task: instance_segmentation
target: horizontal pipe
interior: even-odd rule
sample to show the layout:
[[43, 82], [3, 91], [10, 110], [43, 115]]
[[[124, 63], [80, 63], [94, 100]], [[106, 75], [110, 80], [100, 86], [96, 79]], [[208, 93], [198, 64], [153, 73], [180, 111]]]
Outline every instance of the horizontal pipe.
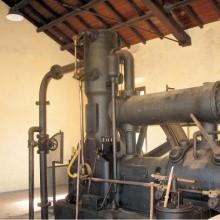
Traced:
[[84, 66], [84, 62], [80, 61], [75, 65], [75, 63], [71, 63], [63, 66], [57, 65], [53, 65], [50, 70], [50, 74], [53, 76], [54, 75], [60, 75], [69, 73], [75, 71], [75, 69], [76, 65], [78, 70], [79, 69], [83, 67]]
[[[152, 185], [152, 183], [146, 182], [131, 181], [123, 180], [104, 179], [98, 178], [89, 178], [87, 179], [93, 182], [100, 183], [106, 182], [109, 183], [114, 183], [122, 185], [137, 186], [141, 187], [150, 188]], [[179, 189], [180, 191], [187, 192], [202, 194], [206, 193], [208, 191], [197, 190], [193, 189], [195, 190], [180, 188]], [[158, 183], [153, 183], [154, 188], [155, 187], [159, 187], [161, 185]], [[166, 189], [167, 187], [165, 184], [164, 188]], [[184, 180], [181, 178], [179, 178], [179, 180]]]
[[118, 100], [117, 111], [117, 122], [123, 124], [128, 123], [134, 125], [149, 125], [167, 123], [192, 122], [190, 115], [192, 112], [200, 121], [207, 122], [215, 122], [219, 121], [220, 117], [220, 82], [216, 82], [214, 83], [205, 83], [203, 86], [165, 92], [151, 94], [143, 96], [133, 96], [124, 101]]
[[[138, 186], [145, 187], [150, 187], [151, 185], [150, 183], [142, 182], [133, 181], [119, 180], [109, 179], [93, 178], [88, 178], [90, 181], [102, 183], [105, 182], [110, 183], [114, 183], [124, 185]], [[154, 184], [155, 187], [160, 185], [155, 183]]]

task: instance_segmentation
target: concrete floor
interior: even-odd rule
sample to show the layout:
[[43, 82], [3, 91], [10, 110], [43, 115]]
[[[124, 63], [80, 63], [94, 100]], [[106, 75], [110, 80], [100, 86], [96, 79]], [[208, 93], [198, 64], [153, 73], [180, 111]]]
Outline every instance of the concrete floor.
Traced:
[[[0, 194], [0, 219], [28, 219], [28, 207], [29, 203], [28, 198], [28, 191], [26, 190], [22, 190], [24, 191], [19, 191], [3, 193]], [[36, 205], [40, 202], [39, 189], [35, 189], [35, 195], [34, 206], [36, 214], [35, 213], [35, 218], [40, 218], [40, 208]], [[67, 187], [65, 186], [58, 186], [57, 189], [57, 200], [65, 197], [67, 193]], [[50, 215], [50, 218], [53, 218], [53, 212], [52, 207], [49, 211]], [[52, 201], [52, 197], [49, 197], [49, 200]]]

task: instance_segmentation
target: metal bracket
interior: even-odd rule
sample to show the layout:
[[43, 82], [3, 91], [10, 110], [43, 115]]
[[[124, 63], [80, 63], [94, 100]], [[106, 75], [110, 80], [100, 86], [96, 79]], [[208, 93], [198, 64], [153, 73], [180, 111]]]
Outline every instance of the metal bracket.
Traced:
[[45, 102], [47, 103], [43, 102], [43, 103], [39, 101], [35, 101], [37, 102], [34, 104], [39, 105], [46, 105], [44, 104], [49, 105], [50, 105], [50, 102], [48, 101]]
[[45, 204], [41, 205], [43, 204], [39, 202], [38, 204], [37, 202], [37, 206], [42, 208], [51, 206], [51, 202], [49, 202]]
[[220, 146], [219, 146], [214, 142], [216, 141], [213, 141], [207, 132], [199, 121], [195, 116], [194, 114], [190, 114], [190, 116], [199, 129], [204, 138], [205, 139], [212, 150], [213, 152], [214, 160], [216, 160], [216, 162], [219, 162], [220, 158]]

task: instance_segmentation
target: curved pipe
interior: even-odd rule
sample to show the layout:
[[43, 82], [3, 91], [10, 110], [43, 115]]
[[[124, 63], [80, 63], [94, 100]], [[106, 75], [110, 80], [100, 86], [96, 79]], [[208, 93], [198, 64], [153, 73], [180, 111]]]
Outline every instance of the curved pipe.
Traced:
[[[129, 97], [135, 94], [134, 72], [134, 60], [133, 56], [129, 51], [125, 50], [121, 50], [115, 53], [119, 60], [119, 63], [124, 64], [124, 78], [125, 84], [124, 82], [125, 87], [124, 91], [125, 97]], [[135, 149], [136, 142], [135, 131], [135, 127], [127, 123], [123, 125], [123, 129], [125, 133], [126, 144], [127, 154], [132, 155], [134, 155], [136, 150]]]
[[[46, 105], [48, 104], [47, 101], [47, 91], [48, 85], [51, 79], [53, 79], [58, 80], [62, 78], [64, 74], [69, 73], [75, 70], [75, 65], [74, 63], [63, 66], [57, 65], [53, 65], [50, 70], [44, 77], [42, 81], [40, 86], [39, 99], [39, 126], [41, 129], [40, 136], [45, 136], [46, 134], [47, 129], [46, 122]], [[79, 62], [77, 65], [77, 68], [82, 68], [83, 66], [83, 62]]]
[[[39, 149], [38, 152], [40, 156], [40, 183], [41, 205], [41, 218], [43, 219], [47, 219], [48, 217], [48, 207], [50, 204], [48, 203], [47, 182], [47, 152], [48, 154], [47, 143], [48, 138], [47, 131], [47, 117], [46, 119], [47, 114], [46, 107], [48, 103], [47, 100], [47, 90], [49, 83], [52, 79], [58, 80], [62, 78], [64, 74], [68, 73], [75, 70], [75, 64], [69, 64], [62, 67], [63, 66], [56, 65], [52, 66], [50, 70], [44, 77], [42, 81], [40, 86], [39, 97], [39, 129], [40, 127], [38, 146]], [[83, 63], [79, 62], [76, 67], [79, 68], [83, 67]]]
[[142, 154], [142, 150], [145, 138], [146, 138], [147, 130], [147, 126], [142, 126], [140, 129], [140, 130], [136, 146], [136, 151], [137, 155], [141, 155]]
[[125, 95], [129, 97], [135, 94], [135, 90], [134, 75], [134, 60], [133, 56], [129, 51], [125, 50], [121, 50], [115, 53], [118, 57], [119, 61], [120, 64], [123, 60], [124, 68], [124, 72], [125, 90]]

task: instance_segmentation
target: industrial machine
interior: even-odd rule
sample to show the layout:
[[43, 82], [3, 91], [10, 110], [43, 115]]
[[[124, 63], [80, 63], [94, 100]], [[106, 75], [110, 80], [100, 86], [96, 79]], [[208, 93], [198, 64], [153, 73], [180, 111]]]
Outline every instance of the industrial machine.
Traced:
[[[84, 219], [139, 219], [143, 218], [174, 219], [202, 219], [214, 216], [220, 212], [220, 148], [218, 138], [217, 124], [220, 118], [220, 82], [206, 83], [199, 87], [150, 94], [139, 96], [135, 94], [134, 71], [134, 59], [130, 52], [120, 49], [120, 43], [116, 33], [104, 30], [86, 32], [80, 38], [74, 41], [84, 46], [84, 60], [77, 63], [62, 67], [55, 65], [45, 76], [40, 87], [39, 106], [40, 113], [39, 117], [40, 123], [38, 127], [33, 127], [29, 130], [30, 178], [30, 218], [33, 218], [33, 185], [32, 170], [33, 164], [32, 149], [37, 143], [39, 147], [41, 179], [41, 218], [48, 218], [47, 178], [46, 167], [48, 153], [56, 148], [56, 141], [48, 136], [46, 129], [46, 90], [50, 79], [59, 79], [66, 73], [76, 69], [75, 78], [84, 86], [84, 90], [87, 97], [87, 103], [85, 107], [85, 134], [84, 130], [84, 106], [81, 102], [81, 139], [75, 152], [72, 156], [68, 170], [69, 178], [69, 193], [65, 200], [57, 201], [54, 205], [55, 218], [60, 219], [74, 218]], [[141, 153], [147, 125], [160, 125], [167, 137], [167, 142], [145, 154]], [[192, 122], [198, 127], [198, 131], [194, 133], [192, 140], [188, 139], [181, 125], [186, 122]], [[38, 143], [34, 141], [33, 134], [38, 133]], [[119, 85], [123, 85], [123, 91], [119, 91]], [[136, 131], [140, 132], [136, 141]]]

